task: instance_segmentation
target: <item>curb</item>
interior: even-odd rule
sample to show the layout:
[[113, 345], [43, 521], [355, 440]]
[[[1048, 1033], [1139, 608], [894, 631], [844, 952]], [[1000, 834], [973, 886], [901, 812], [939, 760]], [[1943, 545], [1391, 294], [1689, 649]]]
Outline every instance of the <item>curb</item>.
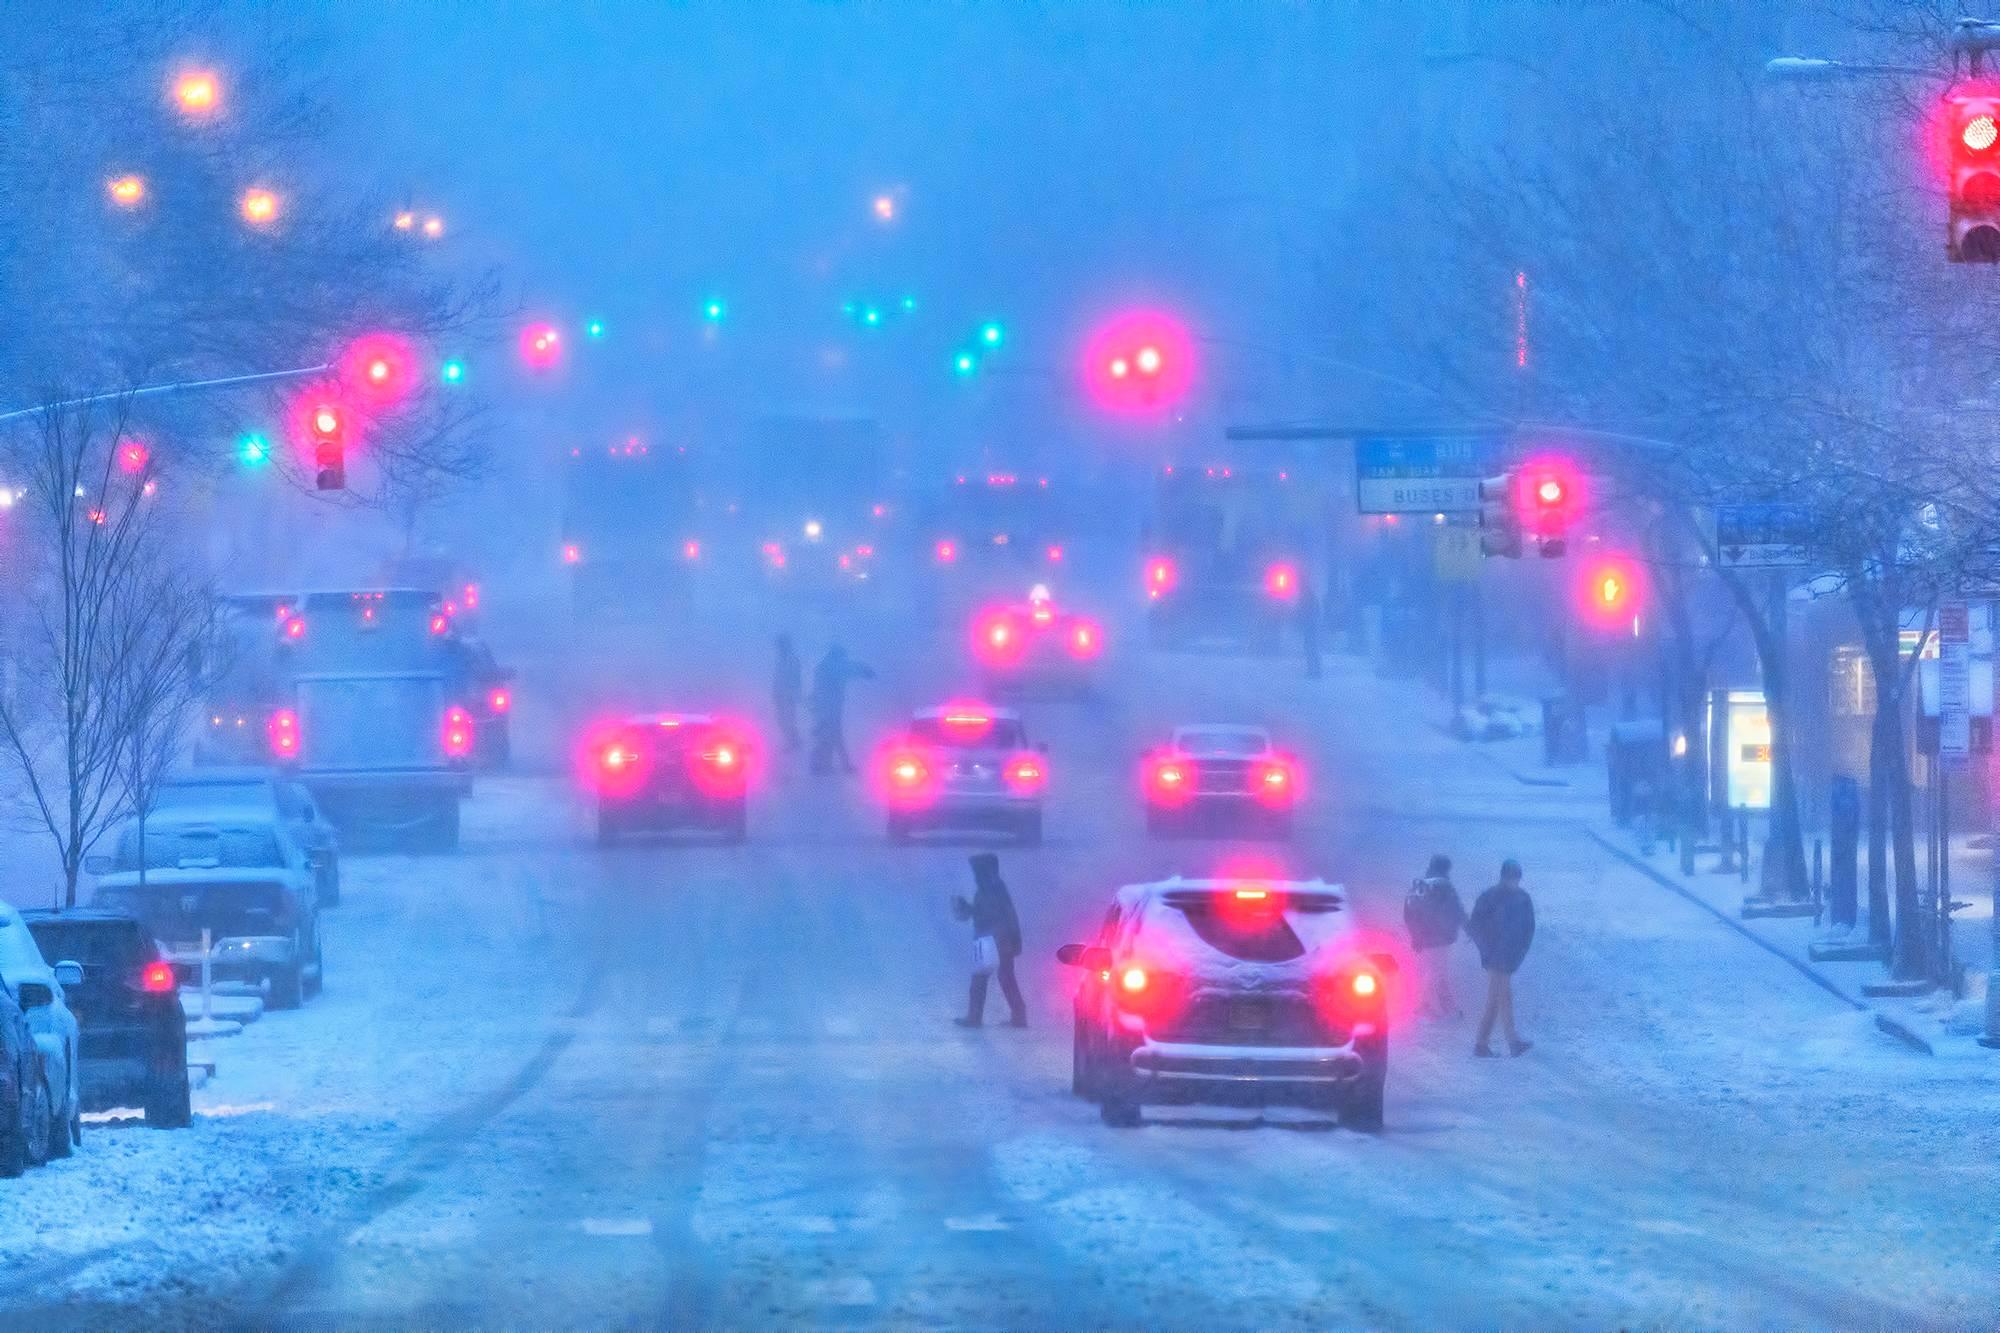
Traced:
[[1796, 959], [1739, 921], [1684, 889], [1594, 829], [1583, 829], [1591, 841], [1663, 889], [1691, 903], [1775, 959], [1779, 961], [1857, 1013], [1875, 1013], [1876, 1027], [1930, 1055], [1930, 1044], [1894, 1019], [1876, 1012], [1841, 989], [1836, 981], [1809, 963]]

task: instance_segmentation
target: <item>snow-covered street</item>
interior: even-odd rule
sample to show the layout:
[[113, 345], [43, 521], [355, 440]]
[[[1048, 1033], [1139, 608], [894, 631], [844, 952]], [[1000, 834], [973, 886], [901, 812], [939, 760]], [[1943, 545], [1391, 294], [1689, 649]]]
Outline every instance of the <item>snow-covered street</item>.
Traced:
[[[751, 845], [593, 847], [583, 804], [554, 772], [483, 783], [458, 857], [353, 859], [344, 904], [329, 917], [327, 995], [301, 1012], [271, 1015], [215, 1048], [219, 1068], [185, 1134], [97, 1122], [79, 1155], [0, 1191], [0, 1313], [18, 1327], [114, 1322], [516, 1327], [881, 1322], [985, 1326], [1974, 1325], [2000, 1302], [1990, 1209], [2000, 1175], [1986, 1066], [1913, 1054], [1783, 964], [1609, 857], [1581, 833], [1582, 795], [1522, 785], [1441, 732], [1436, 701], [1343, 661], [1314, 686], [1287, 660], [1130, 657], [1102, 700], [1027, 706], [1055, 770], [1047, 846], [1001, 852], [1025, 924], [1031, 1029], [956, 1030], [967, 938], [947, 904], [966, 885], [963, 844], [891, 848], [860, 788], [823, 785], [781, 764], [754, 807]], [[1052, 950], [1088, 935], [1116, 884], [1212, 866], [1249, 846], [1142, 838], [1131, 759], [1167, 724], [1196, 717], [1262, 720], [1300, 743], [1315, 779], [1310, 813], [1280, 864], [1347, 884], [1370, 925], [1396, 929], [1403, 889], [1431, 850], [1449, 850], [1473, 892], [1506, 854], [1523, 860], [1542, 928], [1520, 985], [1520, 1017], [1536, 1048], [1521, 1060], [1473, 1061], [1469, 1027], [1405, 1022], [1393, 1036], [1386, 1133], [1370, 1138], [1300, 1114], [1152, 1110], [1138, 1132], [1111, 1131], [1069, 1089], [1068, 977]], [[917, 668], [883, 663], [885, 679], [857, 702], [856, 740], [929, 688]], [[1462, 945], [1456, 986], [1474, 997], [1477, 967]]]

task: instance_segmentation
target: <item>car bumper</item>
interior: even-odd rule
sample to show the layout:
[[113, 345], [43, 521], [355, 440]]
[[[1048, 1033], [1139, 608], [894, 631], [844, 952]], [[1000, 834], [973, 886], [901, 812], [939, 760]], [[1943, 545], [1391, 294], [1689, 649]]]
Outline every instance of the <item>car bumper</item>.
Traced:
[[896, 812], [900, 818], [915, 827], [1012, 827], [1040, 813], [1042, 809], [1041, 799], [992, 793], [945, 793], [930, 804]]
[[1380, 1083], [1386, 1073], [1386, 1053], [1380, 1038], [1364, 1030], [1343, 1045], [1298, 1047], [1240, 1046], [1148, 1040], [1140, 1042], [1128, 1055], [1125, 1094], [1137, 1102], [1321, 1106], [1330, 1098]]
[[[213, 942], [207, 958], [211, 981], [259, 984], [291, 971], [297, 964], [295, 943], [289, 936], [271, 937], [229, 937]], [[202, 956], [199, 946], [170, 949], [170, 958], [179, 984], [199, 986], [202, 974]]]
[[744, 811], [745, 799], [743, 795], [710, 797], [696, 794], [678, 794], [654, 797], [643, 797], [627, 801], [605, 801], [600, 804], [600, 816], [612, 820], [621, 828], [637, 830], [662, 830], [684, 828], [721, 828], [732, 824]]

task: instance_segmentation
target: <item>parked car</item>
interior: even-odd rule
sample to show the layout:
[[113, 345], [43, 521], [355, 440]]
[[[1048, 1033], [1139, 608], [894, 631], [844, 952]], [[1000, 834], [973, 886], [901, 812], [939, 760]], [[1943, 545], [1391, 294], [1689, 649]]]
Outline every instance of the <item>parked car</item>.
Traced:
[[47, 1159], [49, 1135], [49, 1099], [40, 1052], [24, 1014], [8, 992], [0, 988], [0, 1178], [18, 1178], [30, 1164], [37, 1165]]
[[[320, 906], [336, 906], [340, 899], [339, 839], [334, 826], [324, 818], [306, 789], [274, 768], [259, 766], [215, 766], [168, 774], [156, 786], [151, 804], [154, 817], [195, 809], [237, 808], [266, 812], [282, 820], [313, 863]], [[136, 869], [136, 865], [116, 868]]]
[[1336, 1112], [1343, 1126], [1372, 1131], [1382, 1126], [1390, 1022], [1387, 989], [1396, 964], [1393, 956], [1368, 951], [1340, 888], [1322, 882], [1175, 879], [1120, 888], [1094, 942], [1063, 945], [1057, 959], [1081, 973], [1074, 999], [1073, 1091], [1098, 1102], [1105, 1124], [1124, 1128], [1140, 1123], [1142, 1103], [1287, 1104]]
[[[212, 979], [258, 986], [271, 1009], [292, 1009], [322, 988], [323, 965], [314, 870], [283, 824], [251, 812], [189, 811], [185, 820], [151, 819], [145, 824], [144, 869], [113, 870], [92, 858], [91, 873], [99, 874], [92, 905], [134, 916], [161, 942], [181, 984], [198, 980], [202, 961], [201, 931], [210, 930], [209, 966]], [[132, 835], [132, 858], [139, 856], [136, 820], [120, 836]]]
[[28, 910], [20, 914], [44, 955], [80, 963], [82, 977], [64, 990], [79, 1027], [78, 1063], [83, 1107], [88, 1110], [140, 1104], [149, 1126], [178, 1129], [191, 1123], [191, 1106], [185, 1017], [174, 968], [146, 927], [128, 913], [92, 907], [61, 910]]
[[48, 1157], [67, 1157], [81, 1142], [81, 1102], [78, 1065], [79, 1026], [64, 997], [66, 987], [81, 980], [81, 967], [67, 958], [53, 967], [47, 962], [18, 912], [0, 902], [0, 985], [25, 1015], [34, 1043], [41, 1053], [47, 1129], [45, 1152]]

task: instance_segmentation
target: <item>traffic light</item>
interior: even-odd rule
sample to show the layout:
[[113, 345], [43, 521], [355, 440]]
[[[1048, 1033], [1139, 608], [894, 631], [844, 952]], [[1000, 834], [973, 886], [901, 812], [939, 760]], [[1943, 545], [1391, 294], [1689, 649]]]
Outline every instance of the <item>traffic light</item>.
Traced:
[[1514, 473], [1504, 473], [1480, 481], [1478, 487], [1479, 502], [1480, 548], [1482, 555], [1492, 557], [1519, 558], [1523, 550], [1522, 526], [1517, 505]]
[[1543, 557], [1559, 557], [1565, 554], [1567, 535], [1581, 509], [1582, 488], [1579, 470], [1567, 459], [1550, 455], [1524, 461], [1518, 472], [1518, 508], [1521, 527], [1526, 535], [1533, 537]]
[[986, 347], [998, 347], [1005, 341], [1005, 330], [1003, 325], [997, 321], [989, 321], [981, 326], [979, 333], [980, 340]]
[[465, 377], [466, 369], [464, 362], [456, 357], [443, 362], [440, 368], [440, 378], [446, 385], [455, 385], [463, 382]]
[[969, 351], [961, 351], [954, 356], [953, 363], [954, 374], [964, 379], [973, 375], [978, 371], [978, 359], [975, 354]]
[[263, 435], [256, 433], [249, 433], [240, 438], [237, 444], [236, 455], [239, 463], [246, 468], [260, 468], [270, 460], [270, 445]]
[[712, 297], [703, 304], [703, 316], [705, 321], [711, 324], [721, 324], [727, 317], [727, 303], [718, 297]]
[[1579, 589], [1579, 609], [1583, 618], [1598, 629], [1619, 630], [1633, 624], [1640, 611], [1644, 593], [1644, 575], [1636, 563], [1622, 556], [1606, 556], [1587, 563]]
[[1955, 92], [1944, 98], [1949, 180], [1949, 223], [1946, 252], [1953, 263], [2000, 263], [2000, 86]]
[[1171, 314], [1155, 311], [1137, 311], [1120, 316], [1095, 331], [1085, 348], [1085, 380], [1092, 397], [1102, 409], [1136, 415], [1157, 414], [1178, 405], [1188, 394], [1194, 378], [1194, 338], [1183, 323]]
[[344, 458], [347, 421], [345, 411], [338, 405], [329, 401], [320, 401], [310, 407], [307, 416], [307, 430], [312, 443], [316, 473], [316, 488], [320, 490], [345, 490]]
[[559, 363], [562, 353], [561, 335], [554, 326], [545, 322], [531, 323], [522, 329], [519, 342], [522, 358], [532, 370], [549, 370]]

